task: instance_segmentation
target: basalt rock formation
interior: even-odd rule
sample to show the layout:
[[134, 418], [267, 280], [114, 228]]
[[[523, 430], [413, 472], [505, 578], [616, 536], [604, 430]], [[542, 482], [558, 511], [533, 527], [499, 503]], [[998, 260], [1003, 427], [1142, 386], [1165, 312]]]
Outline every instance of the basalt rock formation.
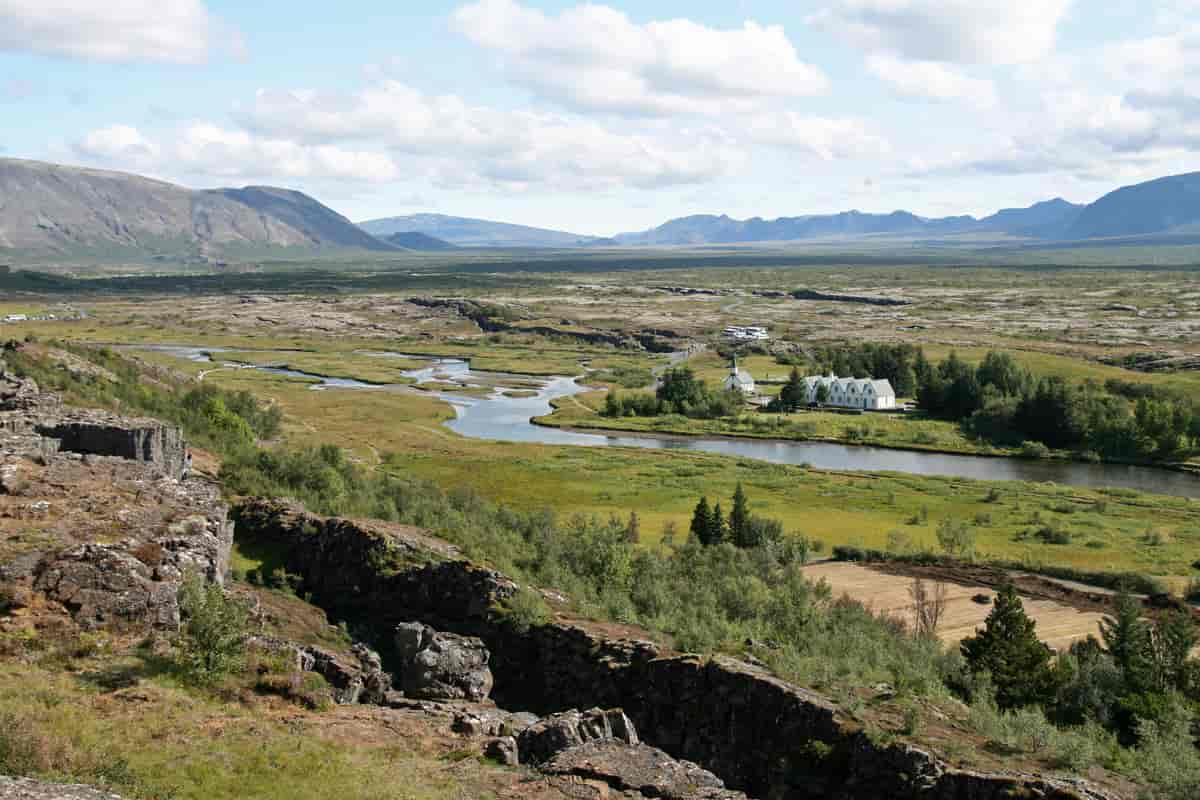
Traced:
[[494, 684], [493, 676], [488, 666], [489, 654], [482, 641], [476, 638], [440, 632], [420, 623], [408, 623], [397, 626], [394, 638], [398, 673], [401, 677], [401, 689], [407, 697], [427, 699], [463, 699], [479, 702], [487, 699]]
[[[466, 561], [456, 549], [413, 528], [316, 516], [279, 501], [249, 501], [235, 511], [240, 536], [267, 541], [318, 604], [337, 615], [370, 623], [385, 640], [400, 622], [416, 620], [460, 635], [477, 637], [486, 645], [495, 682], [492, 696], [501, 707], [550, 714], [571, 708], [623, 708], [643, 743], [710, 771], [726, 784], [753, 797], [864, 800], [868, 798], [994, 800], [1019, 796], [1052, 800], [1113, 800], [1114, 796], [1088, 784], [1016, 774], [985, 774], [954, 768], [930, 752], [905, 744], [876, 744], [828, 698], [771, 676], [767, 671], [735, 659], [671, 653], [649, 641], [620, 639], [583, 623], [554, 622], [525, 628], [508, 623], [500, 608], [518, 586], [502, 574]], [[597, 753], [559, 761], [559, 768], [572, 773], [603, 772], [612, 750], [596, 746]], [[385, 669], [397, 654], [383, 652]]]
[[186, 446], [179, 429], [155, 420], [125, 418], [105, 412], [65, 407], [57, 396], [39, 391], [35, 383], [9, 375], [0, 362], [0, 585], [18, 597], [34, 592], [65, 609], [83, 627], [124, 626], [172, 629], [178, 625], [177, 587], [189, 571], [221, 584], [228, 571], [233, 530], [217, 488], [205, 480], [184, 475]]

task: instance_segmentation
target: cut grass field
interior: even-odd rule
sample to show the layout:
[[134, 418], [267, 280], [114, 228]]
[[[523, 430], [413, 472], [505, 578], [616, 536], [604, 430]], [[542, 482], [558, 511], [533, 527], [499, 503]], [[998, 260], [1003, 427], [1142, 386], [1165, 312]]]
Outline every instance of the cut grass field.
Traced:
[[[803, 568], [808, 579], [826, 581], [835, 597], [846, 595], [868, 604], [875, 611], [913, 624], [913, 601], [910, 593], [912, 578], [883, 572], [862, 565], [849, 563], [821, 563]], [[1090, 635], [1098, 636], [1098, 625], [1104, 615], [1094, 612], [1085, 612], [1061, 603], [1039, 598], [1023, 598], [1025, 612], [1036, 622], [1039, 639], [1059, 651], [1065, 651], [1071, 643]], [[936, 633], [947, 644], [956, 644], [982, 626], [992, 608], [991, 602], [997, 594], [991, 588], [946, 583], [946, 606]], [[989, 598], [988, 604], [976, 602], [977, 596]]]

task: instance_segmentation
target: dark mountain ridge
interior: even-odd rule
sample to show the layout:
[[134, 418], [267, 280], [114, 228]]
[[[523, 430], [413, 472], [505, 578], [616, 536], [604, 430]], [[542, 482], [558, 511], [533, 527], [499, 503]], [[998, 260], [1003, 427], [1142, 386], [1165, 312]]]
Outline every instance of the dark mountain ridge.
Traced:
[[111, 255], [130, 257], [203, 259], [220, 257], [228, 253], [346, 249], [387, 252], [396, 248], [360, 230], [344, 217], [303, 193], [281, 188], [257, 186], [234, 189], [196, 190], [131, 174], [30, 161], [0, 158], [0, 252], [7, 250], [40, 255]]

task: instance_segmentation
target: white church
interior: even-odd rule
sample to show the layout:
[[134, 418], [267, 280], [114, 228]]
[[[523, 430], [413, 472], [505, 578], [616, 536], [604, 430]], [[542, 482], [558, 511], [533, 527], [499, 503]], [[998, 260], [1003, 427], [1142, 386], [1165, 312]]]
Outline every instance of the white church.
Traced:
[[807, 400], [808, 404], [816, 404], [821, 385], [826, 388], [826, 397], [823, 401], [824, 405], [849, 408], [858, 408], [868, 410], [888, 410], [897, 408], [895, 391], [887, 379], [863, 379], [839, 377], [831, 373], [827, 376], [811, 376], [804, 378]]
[[736, 390], [747, 396], [752, 396], [756, 394], [756, 385], [750, 373], [745, 370], [738, 367], [735, 359], [734, 359], [728, 376], [723, 383], [723, 387], [727, 390]]

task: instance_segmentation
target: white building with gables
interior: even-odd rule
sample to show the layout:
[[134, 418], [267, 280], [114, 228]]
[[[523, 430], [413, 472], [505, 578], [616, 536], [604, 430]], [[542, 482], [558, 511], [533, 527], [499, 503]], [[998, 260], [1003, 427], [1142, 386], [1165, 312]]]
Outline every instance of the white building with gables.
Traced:
[[895, 391], [887, 379], [863, 379], [839, 377], [831, 373], [827, 376], [812, 376], [804, 378], [808, 404], [817, 404], [821, 385], [826, 388], [824, 405], [869, 410], [888, 410], [897, 408]]

